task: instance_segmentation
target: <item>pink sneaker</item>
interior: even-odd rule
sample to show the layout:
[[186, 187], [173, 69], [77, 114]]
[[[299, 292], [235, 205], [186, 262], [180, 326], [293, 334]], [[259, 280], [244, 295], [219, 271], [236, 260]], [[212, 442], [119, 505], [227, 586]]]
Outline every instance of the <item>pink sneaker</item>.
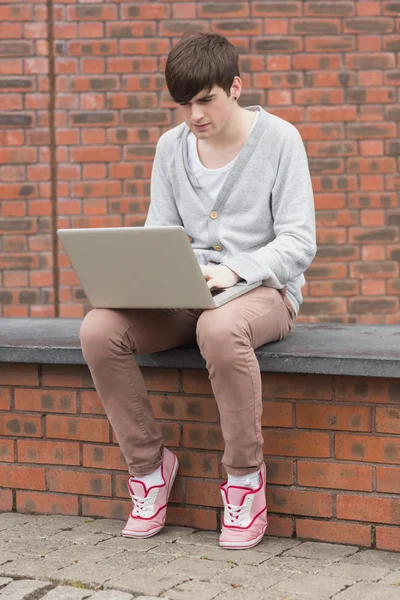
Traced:
[[157, 533], [164, 527], [166, 518], [166, 512], [168, 500], [178, 469], [178, 460], [176, 456], [166, 448], [164, 448], [163, 457], [163, 461], [161, 465], [161, 472], [164, 483], [161, 485], [153, 486], [148, 489], [140, 480], [130, 477], [127, 484], [133, 503], [133, 509], [125, 526], [121, 534], [126, 537], [141, 538], [151, 537]]
[[245, 487], [233, 486], [227, 487], [227, 481], [220, 486], [222, 496], [224, 504], [224, 512], [221, 535], [220, 534], [219, 543], [221, 547], [229, 549], [244, 549], [252, 547], [258, 544], [263, 538], [267, 525], [266, 482], [266, 468], [264, 463], [261, 468], [260, 477], [260, 486], [255, 490]]

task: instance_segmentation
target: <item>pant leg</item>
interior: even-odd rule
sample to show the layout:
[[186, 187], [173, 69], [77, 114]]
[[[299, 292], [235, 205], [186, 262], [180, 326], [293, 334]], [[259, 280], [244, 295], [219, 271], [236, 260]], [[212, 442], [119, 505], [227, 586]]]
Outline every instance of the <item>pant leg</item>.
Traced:
[[254, 349], [266, 343], [283, 339], [290, 331], [295, 318], [295, 310], [283, 294], [274, 289], [261, 286], [216, 309], [204, 311], [198, 319], [197, 330], [197, 340], [202, 355], [206, 361], [210, 380], [220, 413], [222, 432], [225, 444], [225, 450], [222, 462], [227, 472], [232, 475], [244, 475], [255, 471], [263, 463], [263, 440], [261, 424], [262, 402], [261, 373]]
[[107, 309], [94, 309], [86, 315], [80, 330], [80, 338], [83, 355], [92, 375], [93, 380], [128, 466], [129, 472], [133, 475], [143, 475], [153, 472], [161, 463], [163, 450], [161, 433], [156, 425], [144, 380], [134, 355], [152, 353], [196, 342], [196, 323], [202, 310], [155, 309], [113, 310]]

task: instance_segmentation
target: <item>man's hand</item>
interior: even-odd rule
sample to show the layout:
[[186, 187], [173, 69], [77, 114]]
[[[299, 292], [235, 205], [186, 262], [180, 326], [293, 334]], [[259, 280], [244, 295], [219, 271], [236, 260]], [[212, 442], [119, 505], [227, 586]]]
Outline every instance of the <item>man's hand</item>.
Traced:
[[240, 276], [235, 273], [228, 267], [224, 265], [200, 265], [201, 269], [206, 280], [209, 289], [214, 288], [228, 288], [236, 284], [240, 280]]

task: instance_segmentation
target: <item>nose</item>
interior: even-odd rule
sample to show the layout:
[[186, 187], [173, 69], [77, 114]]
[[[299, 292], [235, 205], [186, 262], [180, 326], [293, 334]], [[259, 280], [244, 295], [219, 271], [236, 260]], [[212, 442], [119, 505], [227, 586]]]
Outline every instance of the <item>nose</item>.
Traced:
[[192, 116], [192, 121], [196, 123], [201, 121], [204, 115], [203, 108], [200, 106], [193, 105], [192, 107], [192, 111], [191, 118]]

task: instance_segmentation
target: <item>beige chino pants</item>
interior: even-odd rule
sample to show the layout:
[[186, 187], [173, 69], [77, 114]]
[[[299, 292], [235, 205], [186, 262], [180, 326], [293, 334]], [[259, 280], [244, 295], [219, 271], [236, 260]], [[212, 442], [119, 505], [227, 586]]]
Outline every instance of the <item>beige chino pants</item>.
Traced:
[[228, 474], [239, 476], [258, 470], [263, 461], [263, 439], [261, 426], [262, 406], [261, 375], [254, 349], [266, 343], [280, 340], [288, 335], [295, 319], [295, 311], [283, 292], [261, 286], [216, 309], [132, 309], [128, 310], [94, 309], [87, 314], [81, 326], [80, 337], [83, 354], [131, 475], [139, 476], [151, 473], [162, 463], [163, 440], [155, 421], [144, 380], [134, 354], [148, 354], [182, 346], [197, 344], [206, 363], [213, 392], [219, 409], [225, 449], [222, 462]]

